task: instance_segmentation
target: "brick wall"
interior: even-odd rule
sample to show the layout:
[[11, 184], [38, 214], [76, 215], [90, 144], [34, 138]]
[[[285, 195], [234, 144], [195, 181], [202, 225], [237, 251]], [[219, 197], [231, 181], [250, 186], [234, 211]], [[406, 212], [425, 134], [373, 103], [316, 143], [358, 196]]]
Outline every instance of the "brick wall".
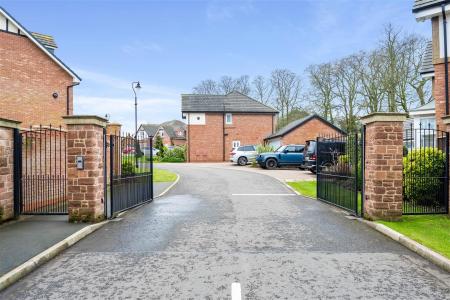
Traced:
[[442, 117], [446, 116], [445, 109], [445, 66], [443, 63], [434, 65], [435, 71], [435, 75], [433, 87], [433, 95], [435, 99], [436, 120], [437, 128], [441, 130], [446, 130], [444, 125], [442, 121]]
[[[223, 132], [223, 113], [206, 113], [206, 125], [188, 125], [188, 137], [189, 157], [191, 162], [216, 162], [223, 161], [223, 147], [224, 143]], [[225, 125], [225, 160], [227, 160], [232, 149], [232, 141], [240, 141], [240, 145], [258, 144], [262, 143], [263, 139], [272, 132], [273, 115], [269, 114], [239, 114], [233, 113], [232, 120], [233, 124]]]
[[[92, 222], [100, 220], [104, 218], [104, 192], [103, 161], [103, 127], [96, 125], [68, 124], [67, 145], [68, 150], [67, 157], [68, 195], [69, 217], [69, 221], [87, 221]], [[85, 158], [84, 170], [77, 170], [75, 161], [76, 156], [81, 156]]]
[[282, 145], [293, 144], [305, 144], [307, 140], [315, 140], [318, 136], [325, 135], [329, 135], [340, 134], [340, 132], [335, 129], [322, 121], [318, 119], [313, 119], [308, 121], [301, 126], [295, 129], [282, 137], [281, 141]]
[[402, 214], [402, 205], [403, 201], [402, 186], [402, 170], [403, 148], [403, 121], [378, 121], [366, 124], [365, 151], [365, 188], [364, 211], [365, 216], [370, 219], [378, 219], [395, 220], [400, 218]]
[[13, 149], [13, 129], [0, 126], [0, 215], [0, 223], [4, 220], [9, 219], [13, 217]]
[[[0, 32], [0, 108], [0, 118], [10, 119], [22, 121], [22, 126], [27, 127], [31, 125], [41, 124], [64, 125], [61, 116], [66, 115], [66, 99], [67, 86], [71, 85], [73, 81], [72, 77], [58, 65], [31, 41], [27, 37], [5, 32]], [[70, 108], [71, 114], [73, 105], [72, 95], [70, 95]], [[60, 95], [55, 100], [52, 95], [55, 91]]]

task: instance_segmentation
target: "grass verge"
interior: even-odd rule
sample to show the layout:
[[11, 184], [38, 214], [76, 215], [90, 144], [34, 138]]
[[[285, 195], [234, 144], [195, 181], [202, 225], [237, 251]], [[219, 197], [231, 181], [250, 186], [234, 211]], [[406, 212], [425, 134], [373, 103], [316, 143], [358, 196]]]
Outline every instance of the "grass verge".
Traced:
[[431, 249], [450, 259], [450, 218], [446, 215], [403, 215], [400, 222], [376, 221], [406, 236]]
[[176, 180], [177, 176], [176, 174], [170, 171], [162, 169], [154, 168], [154, 174], [153, 176], [154, 182], [172, 182]]
[[302, 195], [314, 198], [316, 198], [316, 187], [317, 185], [315, 180], [311, 181], [303, 181], [287, 182], [287, 184], [293, 188]]

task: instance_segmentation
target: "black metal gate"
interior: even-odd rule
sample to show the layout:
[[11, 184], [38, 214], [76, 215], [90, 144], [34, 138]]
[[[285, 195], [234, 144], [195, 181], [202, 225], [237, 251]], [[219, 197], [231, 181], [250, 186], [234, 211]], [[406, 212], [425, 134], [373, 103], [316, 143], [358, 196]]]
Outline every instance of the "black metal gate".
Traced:
[[362, 165], [362, 143], [363, 139], [357, 134], [349, 134], [347, 135], [338, 135], [326, 137], [319, 137], [316, 141], [316, 151], [317, 193], [317, 198], [321, 200], [339, 207], [348, 211], [355, 215], [362, 216], [362, 178], [363, 174]]
[[20, 214], [48, 215], [49, 214], [67, 214], [68, 210], [66, 189], [67, 185], [66, 142], [66, 132], [60, 127], [54, 127], [50, 126], [45, 126], [31, 127], [27, 130], [20, 132], [16, 132], [15, 143], [15, 180], [16, 184], [19, 188], [19, 192], [15, 195], [16, 203], [15, 208], [18, 209]]
[[449, 210], [449, 201], [448, 194], [449, 190], [448, 183], [449, 133], [431, 128], [432, 126], [415, 128], [411, 124], [409, 128], [405, 129], [404, 136], [403, 159], [403, 214], [447, 214]]
[[108, 171], [106, 175], [107, 181], [107, 206], [106, 213], [108, 218], [114, 217], [117, 213], [153, 200], [153, 161], [152, 138], [144, 132], [140, 132], [136, 135], [127, 134], [125, 135], [112, 135], [106, 136], [105, 151]]

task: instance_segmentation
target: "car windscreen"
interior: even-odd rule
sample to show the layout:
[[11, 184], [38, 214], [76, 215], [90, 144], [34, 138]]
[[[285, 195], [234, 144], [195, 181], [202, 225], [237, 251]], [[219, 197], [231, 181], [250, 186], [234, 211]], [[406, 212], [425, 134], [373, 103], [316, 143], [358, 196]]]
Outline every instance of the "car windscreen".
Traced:
[[283, 152], [284, 150], [287, 146], [281, 146], [276, 150], [274, 151], [276, 152]]
[[238, 146], [237, 151], [246, 151], [245, 148], [246, 147], [239, 147]]

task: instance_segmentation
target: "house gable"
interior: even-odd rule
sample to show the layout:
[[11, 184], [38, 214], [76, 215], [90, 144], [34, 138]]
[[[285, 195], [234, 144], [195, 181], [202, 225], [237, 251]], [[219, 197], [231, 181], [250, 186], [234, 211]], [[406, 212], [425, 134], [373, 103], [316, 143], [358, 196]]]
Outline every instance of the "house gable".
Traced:
[[48, 36], [43, 34], [31, 33], [16, 20], [4, 9], [0, 6], [0, 31], [18, 35], [26, 37], [41, 50], [52, 60], [60, 67], [72, 77], [74, 83], [79, 83], [82, 79], [66, 65], [53, 53], [52, 49], [56, 48], [56, 44], [52, 43], [52, 39]]

